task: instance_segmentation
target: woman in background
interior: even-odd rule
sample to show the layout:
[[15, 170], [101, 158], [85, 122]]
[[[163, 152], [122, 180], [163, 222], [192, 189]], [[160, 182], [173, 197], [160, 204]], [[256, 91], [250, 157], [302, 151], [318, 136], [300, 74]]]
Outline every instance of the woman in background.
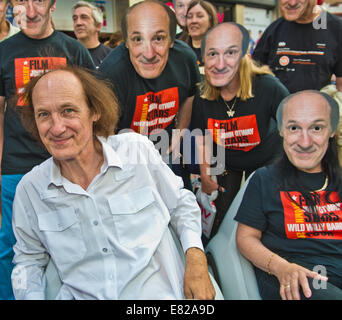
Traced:
[[204, 70], [201, 52], [201, 44], [203, 37], [207, 31], [218, 23], [217, 12], [214, 6], [210, 3], [206, 1], [200, 0], [194, 0], [190, 2], [187, 12], [186, 19], [186, 30], [185, 35], [180, 38], [182, 40], [186, 42], [194, 51], [196, 53], [198, 65], [199, 65], [201, 74], [204, 74]]

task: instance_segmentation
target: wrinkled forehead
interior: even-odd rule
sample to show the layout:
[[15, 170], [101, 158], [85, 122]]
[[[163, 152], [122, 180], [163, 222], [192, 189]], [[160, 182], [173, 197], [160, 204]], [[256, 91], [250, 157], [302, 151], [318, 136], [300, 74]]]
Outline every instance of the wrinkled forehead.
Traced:
[[241, 51], [241, 56], [244, 56], [246, 54], [249, 44], [249, 34], [247, 30], [242, 26], [235, 23], [230, 22], [226, 22], [221, 24], [217, 25], [207, 32], [202, 42], [201, 47], [202, 55], [204, 55], [208, 48], [215, 49], [221, 48], [223, 49], [234, 46], [239, 48]]
[[163, 7], [155, 3], [145, 3], [136, 7], [128, 14], [127, 19], [127, 34], [136, 33], [142, 33], [140, 34], [149, 33], [164, 32], [169, 34], [170, 28], [170, 24], [169, 17], [167, 13]]
[[81, 82], [78, 77], [72, 73], [68, 71], [64, 70], [58, 70], [49, 72], [42, 76], [37, 82], [32, 90], [32, 98], [34, 103], [38, 102], [41, 97], [45, 95], [49, 92], [61, 92], [68, 93], [73, 92], [71, 93], [75, 95], [83, 92], [83, 87]]
[[290, 122], [297, 123], [303, 122], [304, 123], [314, 123], [318, 121], [322, 121], [329, 124], [330, 122], [331, 109], [329, 104], [325, 98], [322, 95], [314, 93], [303, 93], [291, 97], [284, 106], [283, 111], [283, 118], [282, 123], [285, 124]]

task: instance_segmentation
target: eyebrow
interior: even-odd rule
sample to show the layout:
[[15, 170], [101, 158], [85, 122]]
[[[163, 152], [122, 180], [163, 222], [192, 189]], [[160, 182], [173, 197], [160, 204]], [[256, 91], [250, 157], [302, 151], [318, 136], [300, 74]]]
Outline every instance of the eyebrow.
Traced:
[[[224, 52], [225, 51], [233, 49], [239, 49], [241, 48], [237, 45], [232, 45], [230, 46], [226, 47], [228, 48], [224, 48]], [[208, 50], [216, 50], [219, 48], [215, 47], [210, 47], [206, 50], [210, 51]]]
[[[313, 121], [312, 124], [318, 123], [322, 122], [325, 123], [328, 121], [325, 119], [317, 119]], [[289, 120], [285, 123], [288, 124], [296, 124], [299, 122], [295, 120]]]
[[[162, 34], [167, 34], [167, 31], [163, 30], [159, 30], [153, 33], [155, 34], [159, 34], [164, 33]], [[129, 35], [139, 35], [143, 33], [139, 31], [134, 31]]]

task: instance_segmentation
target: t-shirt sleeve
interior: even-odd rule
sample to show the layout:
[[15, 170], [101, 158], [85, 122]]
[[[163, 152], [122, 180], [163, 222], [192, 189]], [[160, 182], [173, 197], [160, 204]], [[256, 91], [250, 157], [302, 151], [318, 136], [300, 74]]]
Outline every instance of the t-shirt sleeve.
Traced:
[[262, 194], [262, 190], [261, 173], [266, 169], [264, 168], [257, 170], [250, 179], [248, 185], [246, 189], [241, 203], [236, 215], [234, 219], [241, 223], [264, 232], [266, 228], [267, 223], [263, 208], [263, 202], [265, 195]]

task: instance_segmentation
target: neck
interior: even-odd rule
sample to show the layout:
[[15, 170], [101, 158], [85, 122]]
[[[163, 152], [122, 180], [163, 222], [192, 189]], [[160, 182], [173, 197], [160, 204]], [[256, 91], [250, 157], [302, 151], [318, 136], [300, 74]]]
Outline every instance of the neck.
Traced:
[[61, 175], [73, 183], [81, 186], [85, 191], [98, 173], [99, 173], [104, 160], [103, 152], [101, 144], [96, 140], [99, 145], [96, 149], [95, 145], [91, 152], [87, 153], [87, 155], [83, 155], [81, 159], [66, 160], [61, 161], [57, 161], [60, 167]]
[[202, 37], [197, 37], [199, 38], [191, 38], [192, 40], [192, 46], [195, 48], [199, 48], [201, 47]]
[[237, 94], [240, 87], [240, 83], [238, 74], [236, 74], [232, 81], [227, 85], [226, 86], [221, 88], [220, 93], [220, 94], [223, 99], [228, 101], [234, 98]]
[[10, 27], [8, 22], [5, 20], [7, 19], [3, 19], [1, 23], [0, 24], [0, 40], [4, 39], [7, 36], [9, 32]]
[[93, 38], [79, 39], [79, 41], [88, 49], [90, 49], [95, 48], [100, 45], [100, 43], [98, 39], [98, 37], [91, 37]]

